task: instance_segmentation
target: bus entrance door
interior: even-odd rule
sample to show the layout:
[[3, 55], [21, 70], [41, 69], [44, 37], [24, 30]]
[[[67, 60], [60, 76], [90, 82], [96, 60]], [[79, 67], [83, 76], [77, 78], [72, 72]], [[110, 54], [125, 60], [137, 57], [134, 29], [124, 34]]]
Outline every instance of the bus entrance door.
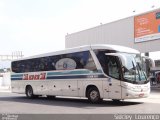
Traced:
[[109, 96], [107, 96], [111, 99], [121, 99], [121, 85], [120, 81], [113, 78], [108, 78], [109, 92]]
[[121, 99], [121, 77], [120, 73], [121, 74], [120, 66], [119, 62], [120, 63], [118, 56], [106, 55], [107, 65], [107, 70], [108, 80], [109, 96], [107, 96], [111, 99]]
[[121, 99], [121, 81], [110, 77], [106, 78], [108, 79], [103, 80], [103, 87], [104, 91], [103, 89], [104, 93], [103, 94], [104, 98], [109, 99]]

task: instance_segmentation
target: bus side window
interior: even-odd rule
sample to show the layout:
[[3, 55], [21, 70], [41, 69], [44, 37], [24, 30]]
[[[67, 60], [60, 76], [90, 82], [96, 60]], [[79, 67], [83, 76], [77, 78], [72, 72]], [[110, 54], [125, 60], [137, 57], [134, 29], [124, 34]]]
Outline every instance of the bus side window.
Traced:
[[98, 51], [100, 52], [96, 52], [97, 57], [100, 63], [105, 74], [108, 74], [108, 70], [107, 66], [108, 68], [107, 63], [108, 59], [103, 51]]
[[75, 61], [76, 63], [76, 68], [74, 69], [85, 69], [92, 70], [90, 71], [96, 70], [96, 66], [93, 60], [89, 51], [83, 51], [81, 52], [71, 53], [63, 55], [63, 58], [69, 58]]
[[[13, 72], [20, 72], [18, 73], [27, 72], [46, 71], [57, 70], [64, 70], [83, 69], [87, 69], [91, 71], [93, 71], [97, 70], [93, 59], [89, 51], [81, 51], [83, 52], [78, 52], [65, 54], [53, 56], [42, 57], [19, 61], [20, 62], [13, 62], [12, 65]], [[61, 62], [63, 61], [64, 63], [63, 63], [59, 63], [61, 64], [60, 67], [56, 68], [57, 67], [55, 66], [58, 61], [62, 60]], [[68, 67], [67, 68], [63, 68], [63, 65], [65, 62], [65, 65], [66, 63]], [[76, 65], [73, 65], [72, 62], [74, 63], [74, 61]], [[69, 60], [70, 58], [70, 62]], [[67, 58], [69, 59], [66, 59]]]
[[97, 69], [93, 59], [90, 53], [89, 56], [87, 60], [86, 65], [85, 64], [84, 68], [92, 71], [96, 71]]
[[75, 53], [71, 53], [64, 55], [64, 58], [69, 58], [73, 60], [76, 64], [76, 68], [74, 69], [83, 69], [84, 68], [84, 64], [82, 56], [83, 56], [83, 53], [81, 52], [77, 52]]
[[120, 71], [118, 65], [118, 61], [117, 57], [113, 56], [107, 56], [108, 60], [107, 62], [108, 66], [108, 75], [114, 78], [119, 79], [120, 79]]
[[89, 51], [82, 51], [84, 52], [74, 53], [73, 54], [72, 58], [76, 61], [77, 67], [76, 69], [87, 69], [93, 71], [97, 70], [96, 67], [96, 66], [92, 57]]

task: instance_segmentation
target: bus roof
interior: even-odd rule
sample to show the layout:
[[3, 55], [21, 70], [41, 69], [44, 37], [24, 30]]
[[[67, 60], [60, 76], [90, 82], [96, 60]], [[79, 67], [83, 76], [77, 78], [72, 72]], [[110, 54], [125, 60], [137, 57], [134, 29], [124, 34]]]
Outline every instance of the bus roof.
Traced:
[[114, 45], [104, 44], [100, 44], [96, 45], [91, 45], [91, 48], [94, 49], [105, 49], [114, 50], [118, 52], [131, 53], [136, 53], [136, 54], [140, 53], [138, 50], [127, 47], [118, 45]]
[[97, 44], [93, 45], [88, 45], [82, 46], [71, 48], [66, 49], [64, 50], [58, 51], [47, 53], [37, 55], [23, 58], [15, 60], [12, 61], [16, 61], [29, 59], [42, 57], [55, 55], [64, 54], [75, 52], [86, 51], [86, 50], [103, 49], [114, 50], [118, 52], [131, 53], [136, 53], [136, 54], [140, 53], [139, 51], [131, 48], [118, 45], [101, 44], [100, 44]]

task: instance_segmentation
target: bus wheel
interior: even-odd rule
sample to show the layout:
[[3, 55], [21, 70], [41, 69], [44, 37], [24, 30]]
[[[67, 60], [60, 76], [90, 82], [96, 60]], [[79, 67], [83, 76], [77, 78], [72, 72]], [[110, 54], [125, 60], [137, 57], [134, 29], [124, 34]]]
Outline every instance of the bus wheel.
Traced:
[[34, 98], [33, 90], [31, 86], [27, 86], [26, 89], [26, 96], [29, 98]]
[[97, 103], [101, 101], [100, 95], [98, 89], [95, 87], [91, 87], [87, 92], [87, 96], [90, 102], [93, 103]]

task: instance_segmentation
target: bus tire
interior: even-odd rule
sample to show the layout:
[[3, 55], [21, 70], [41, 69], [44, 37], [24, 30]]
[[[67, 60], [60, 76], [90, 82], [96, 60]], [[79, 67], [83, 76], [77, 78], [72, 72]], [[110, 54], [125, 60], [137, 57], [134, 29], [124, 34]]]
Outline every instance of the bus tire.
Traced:
[[92, 87], [88, 89], [90, 90], [87, 91], [87, 95], [88, 99], [91, 103], [98, 103], [103, 99], [100, 98], [100, 94], [98, 89], [96, 87]]
[[33, 90], [31, 86], [27, 86], [26, 89], [26, 94], [27, 98], [31, 98], [30, 99], [35, 97], [34, 93], [33, 95]]

